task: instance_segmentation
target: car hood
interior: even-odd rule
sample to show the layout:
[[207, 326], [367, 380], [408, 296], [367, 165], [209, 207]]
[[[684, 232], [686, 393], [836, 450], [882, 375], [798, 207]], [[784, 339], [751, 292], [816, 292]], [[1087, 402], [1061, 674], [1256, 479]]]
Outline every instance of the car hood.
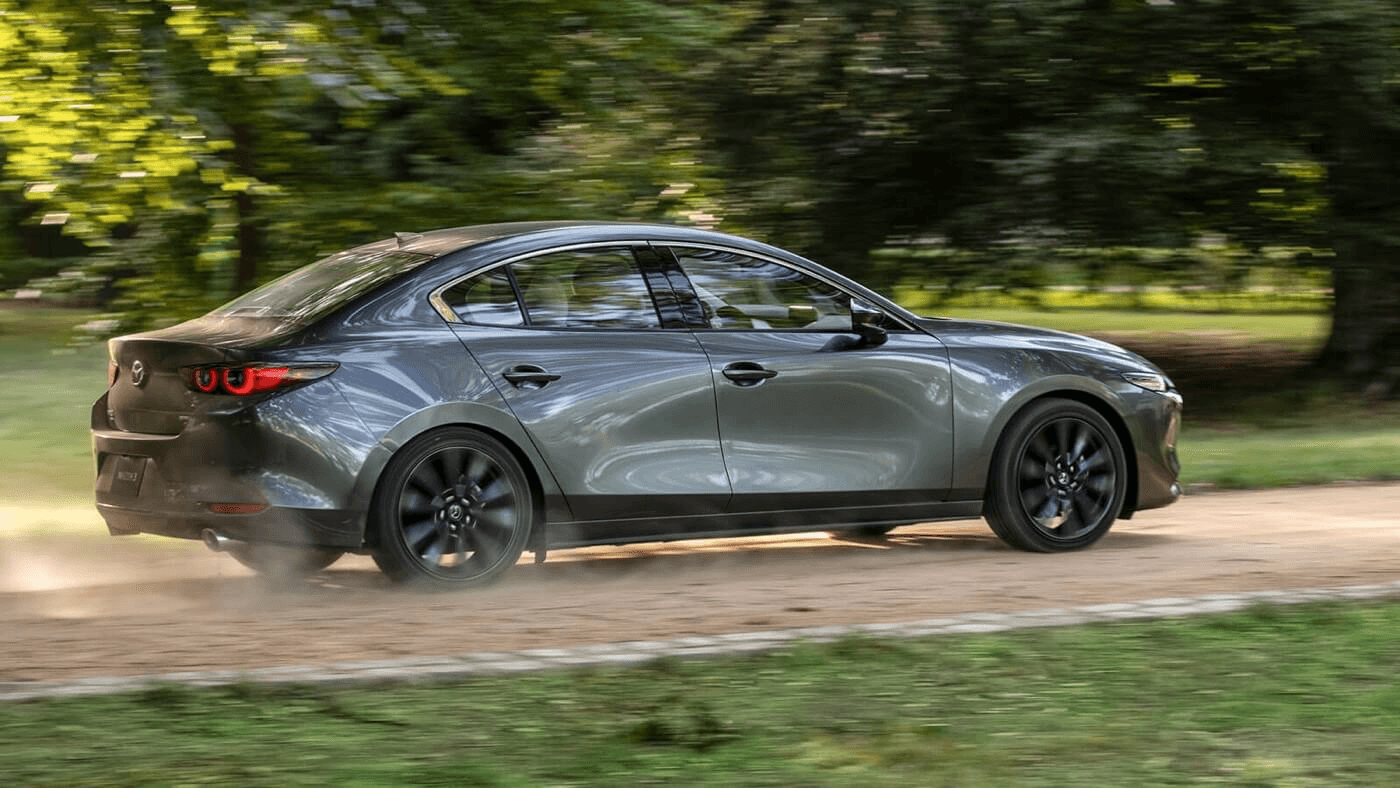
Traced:
[[1105, 362], [1117, 364], [1127, 368], [1162, 372], [1157, 366], [1138, 354], [1103, 340], [1062, 331], [994, 321], [920, 317], [917, 322], [920, 328], [937, 337], [949, 347], [1002, 347], [1036, 349], [1086, 354]]

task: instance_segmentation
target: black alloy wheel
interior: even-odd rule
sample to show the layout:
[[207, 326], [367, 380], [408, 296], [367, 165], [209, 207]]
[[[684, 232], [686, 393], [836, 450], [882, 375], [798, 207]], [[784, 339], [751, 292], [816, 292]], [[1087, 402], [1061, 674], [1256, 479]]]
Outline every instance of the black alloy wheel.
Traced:
[[1127, 464], [1122, 444], [1109, 423], [1093, 408], [1075, 401], [1050, 399], [1036, 402], [1017, 415], [1007, 427], [992, 464], [985, 516], [995, 532], [1011, 546], [1030, 551], [1049, 552], [1083, 548], [1095, 542], [1109, 530], [1123, 506], [1127, 483]]
[[373, 558], [390, 579], [400, 582], [421, 582], [448, 588], [486, 584], [515, 564], [527, 543], [534, 518], [532, 494], [526, 475], [509, 450], [494, 438], [467, 428], [452, 427], [438, 430], [411, 442], [390, 461], [381, 479], [373, 509]]

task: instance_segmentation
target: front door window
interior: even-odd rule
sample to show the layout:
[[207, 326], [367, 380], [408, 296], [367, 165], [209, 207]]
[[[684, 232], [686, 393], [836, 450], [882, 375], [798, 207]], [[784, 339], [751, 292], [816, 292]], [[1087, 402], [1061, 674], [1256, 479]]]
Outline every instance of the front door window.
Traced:
[[689, 279], [702, 305], [710, 327], [725, 330], [769, 330], [850, 331], [852, 326], [850, 296], [832, 285], [784, 265], [732, 252], [698, 249], [676, 248], [674, 252], [681, 267]]

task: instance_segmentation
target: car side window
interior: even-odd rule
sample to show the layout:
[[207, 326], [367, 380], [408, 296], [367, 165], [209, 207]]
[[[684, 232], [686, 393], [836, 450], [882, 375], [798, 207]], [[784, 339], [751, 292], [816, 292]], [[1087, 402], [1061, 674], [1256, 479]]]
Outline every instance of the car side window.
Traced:
[[551, 253], [518, 261], [468, 278], [441, 291], [441, 301], [463, 322], [479, 325], [572, 328], [661, 328], [658, 312], [631, 250], [627, 246]]
[[500, 267], [453, 285], [442, 293], [442, 301], [464, 322], [481, 325], [506, 326], [521, 326], [526, 324], [506, 267]]
[[827, 283], [782, 264], [733, 252], [676, 247], [673, 252], [699, 298], [711, 329], [843, 331], [848, 333], [852, 328], [851, 298], [847, 293]]
[[581, 328], [661, 328], [658, 313], [631, 250], [625, 247], [563, 251], [537, 256], [513, 263], [512, 267], [530, 325], [540, 327]]

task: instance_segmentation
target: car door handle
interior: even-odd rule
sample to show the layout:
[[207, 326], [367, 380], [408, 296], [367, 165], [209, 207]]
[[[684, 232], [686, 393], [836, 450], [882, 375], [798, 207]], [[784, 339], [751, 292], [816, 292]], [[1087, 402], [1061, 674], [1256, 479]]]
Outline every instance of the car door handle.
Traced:
[[535, 384], [541, 386], [560, 379], [561, 375], [552, 373], [539, 366], [530, 364], [521, 364], [513, 367], [502, 373], [503, 377], [514, 386], [519, 387], [524, 384]]
[[777, 371], [767, 369], [754, 362], [735, 362], [725, 367], [721, 372], [725, 377], [741, 386], [756, 384], [764, 380], [772, 378], [778, 375]]

